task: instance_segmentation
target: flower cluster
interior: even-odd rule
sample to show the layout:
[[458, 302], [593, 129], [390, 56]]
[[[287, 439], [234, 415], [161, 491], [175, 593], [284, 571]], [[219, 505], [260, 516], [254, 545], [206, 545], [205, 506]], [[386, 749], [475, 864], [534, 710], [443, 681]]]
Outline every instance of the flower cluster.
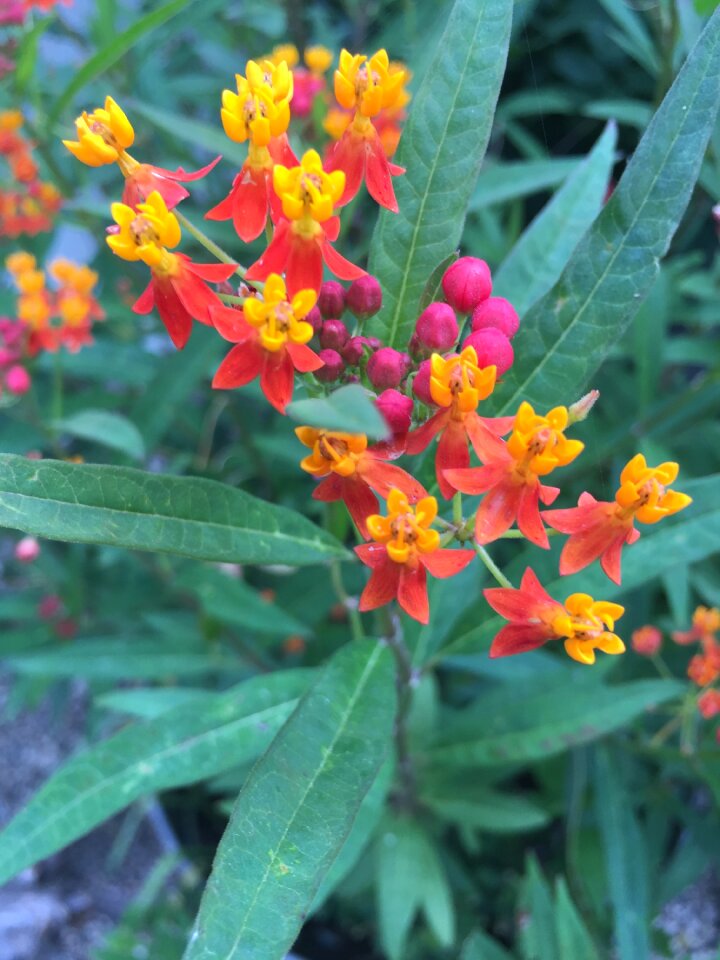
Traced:
[[38, 268], [34, 255], [21, 251], [9, 256], [5, 262], [18, 290], [17, 311], [18, 342], [22, 341], [29, 357], [43, 351], [55, 352], [63, 346], [72, 353], [91, 343], [93, 322], [104, 319], [104, 313], [94, 295], [94, 289], [98, 280], [97, 273], [86, 266], [64, 259], [57, 259], [49, 265], [47, 273], [54, 283], [54, 289], [48, 289], [46, 272]]
[[16, 237], [22, 234], [33, 235], [51, 229], [55, 215], [61, 206], [61, 197], [54, 185], [41, 179], [37, 165], [34, 159], [32, 145], [21, 133], [25, 118], [19, 110], [0, 112], [0, 154], [5, 160], [10, 176], [10, 186], [0, 188], [0, 236]]

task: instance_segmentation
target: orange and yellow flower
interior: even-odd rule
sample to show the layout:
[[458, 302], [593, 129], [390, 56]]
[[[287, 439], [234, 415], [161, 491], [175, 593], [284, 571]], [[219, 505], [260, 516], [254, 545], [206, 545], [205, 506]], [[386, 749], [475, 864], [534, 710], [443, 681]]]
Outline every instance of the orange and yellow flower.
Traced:
[[391, 489], [387, 498], [388, 516], [372, 515], [367, 518], [367, 528], [373, 542], [357, 546], [355, 550], [362, 562], [371, 569], [371, 576], [360, 598], [359, 611], [370, 611], [397, 599], [400, 606], [408, 615], [422, 623], [429, 623], [429, 606], [427, 590], [427, 573], [440, 578], [447, 578], [460, 572], [474, 559], [474, 551], [467, 549], [450, 550], [441, 548], [439, 533], [430, 527], [437, 514], [437, 500], [433, 497], [424, 497], [413, 507], [404, 493], [397, 489]]
[[714, 607], [710, 608], [700, 605], [695, 610], [692, 617], [692, 628], [688, 631], [679, 631], [673, 632], [672, 637], [675, 642], [684, 645], [694, 642], [700, 642], [704, 644], [713, 642], [716, 634], [720, 631], [720, 609]]
[[649, 468], [643, 454], [637, 454], [623, 469], [614, 502], [597, 501], [587, 492], [582, 494], [576, 508], [548, 511], [543, 516], [547, 523], [556, 530], [570, 535], [563, 549], [560, 560], [560, 571], [562, 575], [574, 573], [600, 558], [601, 567], [610, 579], [619, 584], [621, 580], [621, 553], [624, 546], [635, 542], [640, 536], [634, 525], [636, 518], [640, 523], [653, 524], [685, 508], [692, 502], [690, 497], [667, 488], [678, 476], [678, 463], [668, 462]]
[[123, 203], [113, 203], [111, 210], [118, 229], [105, 238], [113, 253], [127, 261], [142, 261], [151, 268], [151, 282], [132, 308], [136, 313], [145, 314], [156, 308], [175, 346], [181, 350], [189, 340], [193, 319], [207, 325], [211, 324], [210, 308], [223, 306], [205, 282], [217, 283], [228, 279], [236, 269], [235, 264], [196, 264], [183, 254], [169, 252], [180, 243], [181, 232], [177, 217], [169, 211], [161, 194], [155, 191], [135, 209]]
[[605, 601], [596, 601], [588, 594], [574, 593], [563, 604], [553, 599], [544, 589], [533, 571], [527, 567], [522, 579], [520, 588], [491, 588], [484, 590], [484, 595], [491, 607], [509, 622], [494, 638], [490, 651], [490, 657], [510, 656], [535, 649], [554, 639], [563, 639], [566, 652], [572, 659], [585, 664], [595, 663], [595, 650], [610, 654], [619, 654], [625, 652], [625, 645], [614, 632], [615, 621], [623, 615], [625, 609], [617, 604]]

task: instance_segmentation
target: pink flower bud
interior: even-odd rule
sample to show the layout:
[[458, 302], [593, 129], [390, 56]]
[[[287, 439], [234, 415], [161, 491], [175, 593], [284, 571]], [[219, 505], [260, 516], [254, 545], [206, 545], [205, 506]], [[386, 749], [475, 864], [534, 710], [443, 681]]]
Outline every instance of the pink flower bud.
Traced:
[[418, 399], [423, 403], [429, 405], [435, 405], [430, 390], [431, 362], [428, 358], [420, 364], [418, 371], [413, 380], [412, 386], [413, 392]]
[[352, 282], [346, 294], [345, 305], [357, 319], [364, 320], [376, 314], [382, 306], [382, 290], [379, 282], [373, 275], [365, 275]]
[[370, 357], [367, 366], [367, 374], [372, 385], [379, 390], [383, 390], [398, 387], [407, 374], [411, 365], [411, 361], [408, 355], [389, 347], [382, 347]]
[[359, 364], [365, 352], [366, 338], [362, 337], [351, 337], [345, 343], [340, 351], [343, 358], [349, 366], [355, 366]]
[[338, 319], [326, 319], [323, 324], [319, 337], [321, 347], [341, 352], [343, 347], [347, 341], [349, 336], [348, 331], [344, 323]]
[[345, 364], [342, 358], [338, 352], [332, 349], [322, 349], [318, 355], [323, 362], [324, 366], [315, 371], [315, 378], [322, 382], [334, 382], [341, 376], [345, 368]]
[[442, 286], [445, 297], [448, 303], [461, 314], [468, 314], [482, 301], [488, 298], [492, 291], [492, 279], [490, 270], [486, 262], [474, 257], [462, 257], [449, 266], [442, 277]]
[[34, 562], [40, 554], [40, 545], [37, 539], [33, 537], [25, 537], [16, 544], [14, 554], [16, 560], [22, 563], [27, 564]]
[[463, 349], [470, 346], [474, 348], [478, 359], [478, 364], [481, 368], [493, 365], [497, 367], [497, 375], [502, 376], [512, 365], [514, 361], [514, 351], [508, 338], [500, 331], [492, 327], [488, 327], [470, 334], [463, 343]]
[[58, 638], [67, 640], [71, 639], [77, 634], [78, 626], [77, 621], [73, 618], [67, 617], [58, 621], [54, 626], [54, 631]]
[[473, 331], [488, 328], [495, 328], [501, 331], [508, 339], [512, 339], [519, 329], [520, 319], [513, 306], [506, 299], [498, 297], [491, 297], [477, 305], [473, 312], [471, 322]]
[[631, 644], [634, 651], [641, 655], [651, 657], [658, 653], [662, 644], [662, 634], [658, 628], [650, 625], [646, 625], [634, 631], [631, 636]]
[[5, 376], [5, 384], [9, 392], [15, 395], [21, 395], [26, 393], [31, 387], [31, 379], [29, 374], [25, 368], [19, 365], [15, 365], [8, 370]]
[[60, 597], [56, 595], [46, 595], [41, 601], [38, 606], [38, 614], [41, 619], [51, 620], [59, 613], [62, 608], [62, 601]]
[[571, 405], [568, 409], [568, 425], [585, 420], [599, 398], [600, 392], [596, 389], [589, 392], [580, 399]]
[[314, 306], [304, 319], [313, 327], [314, 333], [318, 337], [323, 327], [323, 318], [321, 313], [317, 306]]
[[459, 328], [457, 318], [450, 304], [437, 302], [429, 305], [421, 314], [416, 323], [415, 334], [420, 345], [432, 351], [441, 352], [448, 351], [456, 344], [459, 334]]
[[393, 435], [406, 435], [410, 428], [413, 408], [413, 400], [396, 389], [387, 389], [376, 399], [376, 405], [386, 421]]
[[317, 304], [318, 309], [325, 318], [340, 317], [344, 311], [345, 307], [346, 290], [338, 281], [324, 281], [320, 287]]

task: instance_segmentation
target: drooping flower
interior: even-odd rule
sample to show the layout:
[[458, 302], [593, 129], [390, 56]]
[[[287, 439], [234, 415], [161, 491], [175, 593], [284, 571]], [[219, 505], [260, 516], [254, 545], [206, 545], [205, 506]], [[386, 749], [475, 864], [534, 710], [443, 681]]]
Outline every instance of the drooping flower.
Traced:
[[403, 86], [405, 74], [402, 69], [391, 70], [387, 52], [381, 49], [371, 57], [353, 55], [343, 49], [340, 55], [339, 66], [334, 75], [335, 97], [342, 108], [355, 113], [352, 120], [328, 155], [328, 170], [343, 170], [347, 178], [338, 205], [345, 205], [356, 195], [364, 178], [369, 193], [380, 205], [394, 212], [399, 211], [392, 183], [392, 177], [404, 173], [404, 169], [388, 161], [381, 137], [372, 120], [385, 108], [391, 108], [405, 101]]
[[714, 607], [710, 608], [700, 605], [695, 610], [692, 617], [692, 628], [688, 631], [679, 631], [673, 632], [672, 637], [675, 642], [684, 645], [694, 642], [699, 642], [703, 643], [714, 642], [715, 635], [720, 629], [720, 609]]
[[107, 236], [106, 241], [115, 255], [129, 261], [142, 261], [151, 268], [151, 282], [133, 306], [134, 312], [147, 315], [155, 306], [175, 346], [181, 350], [189, 339], [193, 319], [207, 325], [211, 323], [209, 311], [214, 307], [222, 307], [221, 301], [205, 282], [219, 283], [229, 278], [237, 267], [232, 264], [196, 264], [183, 254], [171, 253], [169, 249], [177, 246], [182, 238], [178, 219], [169, 211], [161, 194], [156, 191], [135, 209], [122, 203], [113, 203], [111, 211], [119, 230]]
[[556, 530], [570, 535], [564, 546], [560, 559], [560, 573], [564, 575], [574, 573], [600, 558], [601, 567], [610, 579], [619, 584], [621, 580], [621, 553], [624, 546], [635, 542], [641, 534], [634, 526], [635, 519], [642, 523], [652, 524], [683, 509], [692, 502], [689, 496], [666, 488], [676, 479], [679, 470], [678, 463], [666, 462], [654, 468], [648, 466], [643, 455], [638, 454], [628, 462], [621, 474], [620, 485], [613, 502], [598, 501], [587, 492], [582, 494], [576, 508], [547, 511], [543, 516], [547, 523]]
[[439, 578], [446, 578], [461, 572], [474, 558], [474, 551], [467, 549], [441, 549], [439, 533], [430, 527], [437, 514], [437, 500], [433, 497], [423, 497], [413, 508], [405, 494], [398, 489], [391, 489], [387, 497], [388, 516], [372, 515], [367, 518], [367, 527], [373, 542], [358, 546], [354, 549], [362, 562], [371, 569], [371, 576], [360, 597], [359, 611], [370, 611], [397, 599], [401, 607], [408, 615], [424, 624], [429, 623], [429, 606], [427, 590], [427, 573]]
[[271, 274], [266, 281], [262, 299], [256, 296], [247, 296], [241, 310], [222, 305], [211, 309], [212, 322], [223, 337], [236, 344], [230, 351], [218, 369], [213, 380], [213, 388], [230, 389], [243, 386], [260, 376], [262, 390], [269, 402], [282, 414], [292, 398], [295, 371], [303, 373], [315, 371], [323, 366], [323, 361], [306, 345], [313, 335], [313, 327], [304, 319], [316, 303], [316, 293], [312, 290], [299, 290], [289, 302], [285, 282], [279, 275]]
[[124, 112], [112, 97], [107, 96], [103, 108], [97, 108], [91, 113], [84, 112], [76, 121], [77, 141], [63, 140], [63, 144], [77, 159], [88, 166], [95, 167], [116, 163], [125, 178], [125, 186], [121, 202], [133, 208], [148, 199], [151, 193], [158, 192], [170, 210], [190, 194], [180, 183], [196, 181], [207, 175], [220, 160], [219, 156], [209, 164], [197, 171], [189, 172], [179, 168], [173, 171], [150, 164], [139, 163], [126, 150], [133, 145], [135, 137], [133, 126]]
[[445, 498], [451, 498], [456, 489], [446, 477], [446, 470], [468, 468], [470, 461], [468, 439], [482, 461], [501, 454], [504, 448], [499, 438], [510, 429], [514, 418], [481, 418], [476, 411], [479, 403], [491, 394], [495, 386], [496, 368], [492, 366], [482, 368], [478, 366], [475, 350], [471, 346], [459, 353], [444, 357], [434, 353], [430, 360], [430, 376], [429, 387], [431, 400], [442, 408], [424, 424], [409, 434], [407, 452], [414, 455], [423, 451], [439, 433], [440, 437], [435, 458], [436, 475], [440, 491]]
[[335, 275], [343, 279], [354, 279], [366, 273], [342, 257], [331, 245], [339, 234], [339, 219], [333, 215], [333, 210], [343, 191], [345, 176], [342, 171], [324, 172], [320, 157], [316, 151], [310, 150], [303, 155], [300, 165], [292, 168], [277, 163], [273, 170], [273, 187], [281, 202], [283, 215], [276, 225], [274, 236], [266, 251], [247, 271], [248, 280], [264, 280], [272, 273], [286, 273], [288, 291], [292, 295], [302, 289], [320, 290], [324, 262]]
[[544, 589], [533, 571], [528, 567], [522, 578], [520, 588], [491, 588], [484, 590], [484, 595], [491, 607], [509, 622], [494, 638], [490, 651], [490, 657], [510, 656], [537, 648], [554, 639], [563, 639], [566, 652], [572, 659], [585, 664], [595, 663], [595, 650], [610, 654], [624, 653], [625, 646], [620, 638], [613, 632], [615, 621], [623, 615], [625, 609], [617, 604], [605, 601], [595, 601], [589, 594], [573, 593], [563, 604], [553, 599]]
[[568, 424], [568, 410], [564, 407], [555, 407], [545, 416], [537, 414], [529, 403], [523, 401], [515, 418], [511, 435], [506, 443], [500, 443], [485, 457], [478, 451], [485, 465], [477, 468], [445, 470], [445, 478], [455, 489], [471, 494], [485, 494], [476, 514], [475, 537], [482, 545], [498, 538], [516, 522], [522, 533], [536, 545], [547, 548], [549, 543], [539, 508], [540, 501], [548, 506], [558, 496], [559, 488], [543, 485], [539, 480], [557, 468], [571, 463], [585, 447], [581, 441], [565, 438], [564, 431]]
[[363, 537], [368, 538], [367, 518], [378, 511], [378, 499], [373, 491], [386, 498], [394, 487], [413, 504], [427, 495], [421, 484], [399, 467], [384, 461], [390, 457], [385, 451], [369, 448], [365, 434], [352, 434], [324, 430], [304, 426], [295, 429], [300, 442], [312, 451], [300, 464], [302, 469], [321, 480], [313, 492], [313, 498], [325, 502], [343, 501]]
[[237, 92], [223, 90], [221, 117], [226, 135], [235, 142], [248, 143], [248, 156], [234, 180], [228, 196], [204, 215], [206, 219], [219, 220], [232, 219], [235, 230], [244, 242], [250, 242], [259, 236], [265, 228], [269, 211], [276, 220], [281, 213], [280, 203], [272, 187], [272, 173], [275, 162], [294, 165], [298, 162], [288, 142], [287, 131], [290, 120], [290, 100], [293, 95], [293, 77], [285, 60], [276, 65], [267, 60], [260, 64], [251, 60], [246, 64], [246, 76], [236, 75]]

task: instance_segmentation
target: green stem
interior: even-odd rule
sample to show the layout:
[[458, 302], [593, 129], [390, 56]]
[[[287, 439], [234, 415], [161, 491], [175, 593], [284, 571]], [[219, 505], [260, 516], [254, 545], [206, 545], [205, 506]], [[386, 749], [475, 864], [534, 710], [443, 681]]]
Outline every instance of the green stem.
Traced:
[[[52, 401], [52, 418], [53, 422], [61, 419], [63, 412], [63, 368], [62, 353], [59, 348], [55, 353], [53, 359], [53, 378]], [[53, 426], [54, 434], [58, 430]]]
[[330, 572], [331, 582], [335, 591], [337, 598], [347, 611], [349, 616], [353, 639], [358, 640], [363, 639], [365, 635], [361, 616], [359, 612], [354, 598], [351, 598], [347, 593], [343, 582], [340, 561], [334, 560], [330, 566]]
[[[236, 265], [235, 274], [244, 279], [248, 270], [235, 262], [237, 261], [232, 257], [198, 228], [183, 214], [175, 208], [174, 212], [177, 218], [184, 228], [204, 247], [220, 261], [229, 264]], [[259, 289], [263, 288], [264, 284], [253, 282], [252, 286]]]
[[400, 809], [411, 810], [416, 807], [417, 780], [409, 740], [409, 718], [412, 701], [412, 692], [417, 680], [410, 653], [402, 637], [400, 625], [386, 606], [379, 611], [385, 622], [383, 639], [393, 653], [396, 663], [396, 683], [398, 699], [398, 709], [394, 731], [399, 787], [396, 797]]
[[453, 497], [452, 505], [453, 515], [453, 523], [458, 531], [463, 526], [462, 502], [462, 493], [458, 491]]
[[475, 540], [473, 540], [473, 546], [478, 556], [498, 583], [503, 587], [512, 589], [513, 585], [498, 567], [487, 552], [484, 547]]
[[243, 305], [247, 298], [242, 297], [228, 294], [218, 294], [219, 299], [223, 302], [228, 304], [237, 305]]

